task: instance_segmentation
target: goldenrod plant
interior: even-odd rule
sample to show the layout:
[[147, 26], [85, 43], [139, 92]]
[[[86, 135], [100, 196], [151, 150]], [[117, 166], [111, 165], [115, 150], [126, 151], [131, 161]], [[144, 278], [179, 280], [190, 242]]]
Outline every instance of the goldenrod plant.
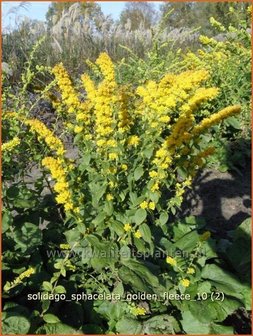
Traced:
[[[23, 113], [23, 107], [16, 112], [3, 111], [3, 124], [9, 134], [2, 146], [4, 174], [4, 196], [3, 228], [6, 247], [3, 255], [5, 283], [3, 297], [9, 300], [17, 295], [23, 297], [28, 306], [32, 305], [33, 313], [30, 318], [26, 312], [24, 325], [13, 327], [8, 311], [17, 308], [4, 308], [4, 330], [41, 333], [69, 333], [91, 331], [98, 333], [195, 333], [200, 327], [203, 333], [231, 332], [232, 328], [221, 323], [238, 307], [248, 307], [249, 287], [215, 262], [220, 259], [216, 248], [217, 240], [205, 226], [205, 222], [190, 216], [182, 222], [175, 222], [174, 216], [182, 204], [185, 191], [190, 189], [196, 173], [205, 166], [207, 157], [213, 154], [215, 148], [203, 145], [202, 138], [222, 121], [241, 112], [241, 106], [234, 104], [200, 117], [199, 112], [203, 104], [207, 104], [219, 96], [221, 89], [207, 85], [211, 73], [205, 69], [191, 69], [177, 74], [168, 72], [158, 80], [151, 80], [139, 85], [117, 83], [114, 64], [107, 53], [101, 53], [95, 63], [102, 75], [100, 80], [94, 80], [86, 72], [77, 87], [62, 64], [58, 64], [50, 70], [52, 81], [47, 87], [58, 93], [57, 102], [53, 101], [58, 117], [64, 121], [62, 134], [70, 134], [73, 138], [72, 150], [76, 149], [76, 156], [70, 160], [68, 153], [70, 149], [64, 142], [64, 137], [57, 135], [42, 122]], [[14, 183], [9, 186], [10, 176], [6, 168], [21, 156], [24, 150], [30, 152], [40, 174], [27, 181], [25, 171], [21, 177], [17, 172]], [[89, 309], [89, 294], [94, 305], [92, 311], [106, 321], [101, 324], [91, 316], [88, 324], [83, 320], [75, 320], [75, 326], [61, 316], [67, 299], [72, 301], [68, 306], [83, 313]], [[15, 258], [19, 266], [13, 270], [8, 255], [15, 245]], [[226, 310], [222, 309], [223, 300], [213, 300], [221, 291], [226, 297]], [[207, 313], [211, 308], [212, 314], [206, 313], [203, 321], [200, 317], [205, 303]], [[20, 214], [16, 217], [11, 215], [14, 210]], [[28, 187], [32, 182], [34, 186], [34, 192]], [[81, 84], [85, 93], [78, 92]]]

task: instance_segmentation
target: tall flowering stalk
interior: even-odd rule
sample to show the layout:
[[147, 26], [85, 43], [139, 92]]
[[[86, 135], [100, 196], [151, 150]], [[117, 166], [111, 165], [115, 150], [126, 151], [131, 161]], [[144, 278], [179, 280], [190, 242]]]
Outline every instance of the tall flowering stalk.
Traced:
[[[89, 194], [94, 198], [92, 186], [97, 189], [95, 182], [88, 182], [90, 178], [101, 181], [101, 195], [98, 200], [92, 200], [92, 204], [99, 206], [105, 202], [125, 212], [129, 209], [141, 209], [151, 213], [159, 209], [169, 210], [173, 206], [180, 206], [185, 190], [191, 186], [192, 179], [199, 168], [203, 166], [206, 156], [213, 154], [213, 148], [199, 148], [195, 145], [201, 141], [202, 133], [225, 118], [240, 112], [240, 106], [232, 106], [213, 114], [199, 122], [198, 111], [202, 104], [216, 98], [219, 94], [219, 89], [214, 87], [203, 87], [209, 76], [207, 70], [191, 70], [176, 74], [167, 74], [159, 81], [149, 81], [145, 84], [134, 88], [119, 85], [116, 81], [114, 65], [107, 53], [102, 53], [95, 63], [102, 76], [102, 80], [97, 84], [86, 74], [82, 75], [81, 79], [87, 95], [84, 101], [80, 101], [76, 92], [61, 65], [58, 71], [54, 70], [61, 91], [63, 103], [69, 108], [73, 107], [76, 111], [76, 123], [72, 120], [74, 133], [78, 127], [78, 135], [77, 144], [81, 153], [85, 153], [89, 158], [89, 168], [85, 174], [87, 181], [79, 177]], [[160, 203], [169, 188], [171, 195], [168, 201]], [[181, 167], [185, 172], [185, 176], [178, 180], [178, 171]], [[83, 117], [84, 112], [79, 106], [86, 106], [88, 113]], [[58, 74], [64, 72], [65, 80], [61, 81]], [[88, 149], [94, 151], [94, 156], [90, 156]], [[121, 205], [119, 199], [119, 193], [124, 201]], [[131, 225], [133, 219], [128, 219], [127, 224]], [[135, 234], [138, 230], [138, 225], [133, 228]], [[135, 238], [141, 239], [140, 232]], [[67, 101], [66, 91], [70, 94]], [[64, 185], [68, 190], [70, 185]], [[89, 201], [82, 207], [88, 206]], [[84, 119], [86, 124], [81, 124]]]

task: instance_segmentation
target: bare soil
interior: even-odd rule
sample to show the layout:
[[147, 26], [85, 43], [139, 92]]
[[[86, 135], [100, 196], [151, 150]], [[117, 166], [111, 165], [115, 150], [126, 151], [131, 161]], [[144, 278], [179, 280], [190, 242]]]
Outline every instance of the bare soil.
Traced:
[[179, 215], [179, 219], [190, 215], [199, 216], [205, 219], [207, 226], [221, 233], [234, 228], [247, 218], [251, 216], [251, 173], [250, 164], [246, 165], [240, 172], [221, 172], [217, 170], [205, 169], [195, 178], [192, 188], [186, 195], [182, 210]]

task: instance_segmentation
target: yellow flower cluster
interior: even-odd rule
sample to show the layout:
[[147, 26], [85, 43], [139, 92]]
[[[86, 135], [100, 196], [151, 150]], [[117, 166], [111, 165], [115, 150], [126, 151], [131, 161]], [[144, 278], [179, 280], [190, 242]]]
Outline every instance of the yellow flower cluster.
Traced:
[[118, 132], [122, 134], [126, 133], [129, 129], [132, 124], [132, 123], [128, 109], [129, 109], [128, 103], [130, 98], [129, 89], [127, 86], [125, 86], [118, 89], [118, 105], [119, 103], [118, 110]]
[[140, 208], [143, 209], [148, 209], [155, 210], [155, 202], [150, 202], [144, 201], [140, 204]]
[[[145, 85], [137, 88], [136, 93], [142, 98], [137, 104], [137, 112], [141, 117], [143, 122], [148, 124], [147, 129], [154, 128], [156, 136], [158, 135], [165, 129], [170, 131], [170, 135], [168, 135], [160, 146], [155, 152], [155, 156], [152, 161], [156, 168], [149, 173], [151, 179], [150, 190], [153, 192], [159, 191], [161, 186], [161, 182], [166, 178], [168, 169], [174, 161], [177, 154], [176, 152], [182, 145], [186, 146], [192, 138], [192, 130], [194, 126], [195, 120], [193, 113], [202, 102], [215, 98], [219, 91], [217, 88], [203, 88], [199, 87], [201, 83], [207, 79], [209, 75], [206, 70], [189, 70], [177, 75], [169, 74], [165, 75], [160, 82], [150, 81]], [[179, 107], [180, 117], [175, 116], [176, 111], [174, 107]]]
[[175, 258], [168, 256], [166, 258], [166, 263], [170, 264], [172, 266], [176, 266], [177, 264], [177, 262]]
[[57, 64], [52, 70], [52, 74], [53, 73], [57, 81], [57, 83], [61, 91], [62, 97], [62, 99], [64, 103], [68, 107], [68, 111], [69, 113], [73, 113], [79, 109], [80, 103], [78, 96], [69, 77], [69, 76], [62, 63], [59, 63], [61, 64]]
[[114, 198], [112, 194], [107, 194], [106, 196], [106, 200], [109, 201], [113, 200]]
[[146, 314], [146, 309], [143, 307], [131, 307], [131, 313], [135, 316], [142, 316]]
[[68, 244], [60, 244], [60, 249], [66, 250], [70, 250], [71, 248], [72, 247]]
[[182, 106], [180, 110], [183, 112], [190, 113], [188, 112], [192, 113], [202, 102], [215, 98], [218, 94], [220, 89], [216, 88], [198, 88], [195, 92], [193, 96], [188, 101], [188, 102], [183, 105]]
[[114, 83], [115, 82], [115, 78], [114, 65], [108, 54], [104, 52], [103, 54], [102, 52], [96, 61], [96, 64], [99, 66], [102, 73], [106, 81]]
[[194, 274], [195, 274], [195, 269], [192, 267], [190, 267], [188, 268], [186, 273], [191, 275]]
[[181, 280], [180, 283], [183, 287], [189, 287], [190, 283], [191, 282], [187, 279], [185, 278]]
[[130, 224], [128, 223], [127, 222], [124, 226], [124, 230], [127, 232], [131, 231], [132, 228]]
[[138, 239], [142, 237], [140, 230], [138, 230], [134, 233], [134, 237]]
[[[114, 131], [116, 127], [116, 123], [113, 116], [114, 112], [113, 105], [118, 102], [118, 98], [116, 94], [116, 90], [117, 86], [115, 79], [114, 66], [109, 56], [105, 53], [101, 53], [96, 62], [100, 69], [102, 73], [104, 78], [102, 82], [96, 87], [95, 85], [88, 75], [84, 74], [82, 77], [83, 84], [85, 89], [87, 93], [88, 103], [94, 109], [95, 121], [96, 142], [99, 149], [105, 151], [111, 147], [110, 144], [111, 136]], [[109, 160], [115, 160], [115, 155], [110, 157], [109, 156]]]
[[[183, 200], [183, 196], [185, 192], [186, 188], [187, 187], [191, 186], [192, 179], [190, 175], [186, 180], [181, 183], [176, 183], [175, 194], [175, 200], [179, 200], [181, 203]], [[173, 200], [172, 201], [173, 203]]]
[[[69, 114], [75, 114], [77, 124], [74, 128], [74, 133], [79, 133], [86, 129], [84, 127], [90, 124], [90, 105], [86, 102], [81, 102], [74, 88], [71, 80], [69, 76], [62, 63], [55, 65], [52, 71], [56, 79], [58, 85], [60, 89], [63, 103], [66, 105]], [[85, 131], [83, 135], [88, 135]]]
[[217, 28], [222, 32], [226, 31], [226, 29], [222, 24], [212, 17], [211, 16], [210, 21], [211, 25], [216, 28]]
[[139, 143], [140, 142], [140, 138], [138, 136], [134, 135], [132, 136], [130, 136], [128, 140], [128, 146], [132, 146], [136, 147]]
[[144, 122], [148, 123], [150, 127], [154, 129], [156, 133], [160, 134], [164, 128], [170, 128], [171, 114], [177, 105], [184, 102], [185, 100], [189, 98], [189, 92], [193, 88], [197, 88], [203, 80], [206, 80], [208, 76], [208, 72], [205, 70], [199, 70], [197, 71], [186, 71], [178, 75], [168, 74], [164, 76], [160, 82], [150, 81], [144, 86], [140, 86], [136, 89], [136, 93], [143, 99], [137, 104], [137, 111], [143, 118]]
[[241, 109], [242, 108], [238, 105], [233, 105], [235, 106], [230, 106], [223, 109], [217, 113], [214, 114], [207, 118], [204, 118], [200, 123], [200, 124], [194, 127], [193, 132], [194, 135], [198, 135], [202, 133], [208, 128], [216, 124], [226, 118], [234, 115], [240, 113]]
[[216, 44], [216, 40], [212, 38], [206, 37], [208, 36], [200, 35], [199, 40], [202, 44], [207, 45], [209, 44], [214, 45]]
[[66, 212], [72, 210], [74, 210], [74, 207], [72, 199], [72, 195], [69, 189], [69, 183], [67, 182], [66, 171], [63, 166], [62, 164], [62, 160], [53, 158], [54, 157], [45, 157], [42, 161], [42, 166], [43, 166], [49, 170], [52, 176], [52, 178], [56, 180], [56, 182], [54, 186], [54, 191], [58, 194], [56, 198], [56, 202], [59, 204], [63, 204]]
[[23, 122], [23, 124], [29, 127], [31, 131], [32, 132], [36, 135], [38, 140], [40, 141], [42, 140], [46, 143], [50, 150], [55, 151], [57, 155], [62, 156], [64, 155], [65, 151], [64, 146], [61, 140], [57, 137], [54, 134], [51, 130], [49, 130], [45, 124], [37, 119], [26, 119], [25, 117], [21, 116], [17, 113], [13, 112], [10, 112], [5, 114], [5, 118], [13, 118]]
[[24, 119], [24, 124], [30, 127], [30, 130], [35, 133], [39, 141], [41, 140], [45, 141], [45, 142], [52, 151], [56, 151], [56, 155], [62, 156], [65, 152], [65, 150], [62, 142], [59, 138], [54, 135], [52, 131], [47, 128], [44, 123], [36, 119], [26, 119], [25, 121]]
[[13, 139], [7, 142], [2, 144], [1, 147], [2, 152], [8, 152], [12, 150], [14, 148], [20, 144], [20, 139], [18, 137], [14, 137]]
[[35, 269], [31, 267], [25, 271], [18, 276], [15, 280], [11, 282], [7, 282], [4, 287], [4, 291], [8, 291], [13, 288], [22, 283], [25, 278], [29, 278], [32, 274], [35, 274]]

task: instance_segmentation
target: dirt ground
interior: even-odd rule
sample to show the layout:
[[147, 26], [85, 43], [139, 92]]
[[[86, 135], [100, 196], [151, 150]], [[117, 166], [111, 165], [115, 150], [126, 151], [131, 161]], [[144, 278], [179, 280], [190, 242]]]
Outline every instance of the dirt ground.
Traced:
[[193, 187], [186, 195], [182, 210], [179, 215], [180, 218], [191, 215], [199, 216], [205, 219], [208, 226], [214, 230], [222, 233], [234, 228], [247, 218], [251, 216], [251, 174], [250, 163], [244, 168], [240, 175], [238, 172], [227, 172], [223, 173], [217, 170], [206, 169], [197, 176], [194, 182]]

